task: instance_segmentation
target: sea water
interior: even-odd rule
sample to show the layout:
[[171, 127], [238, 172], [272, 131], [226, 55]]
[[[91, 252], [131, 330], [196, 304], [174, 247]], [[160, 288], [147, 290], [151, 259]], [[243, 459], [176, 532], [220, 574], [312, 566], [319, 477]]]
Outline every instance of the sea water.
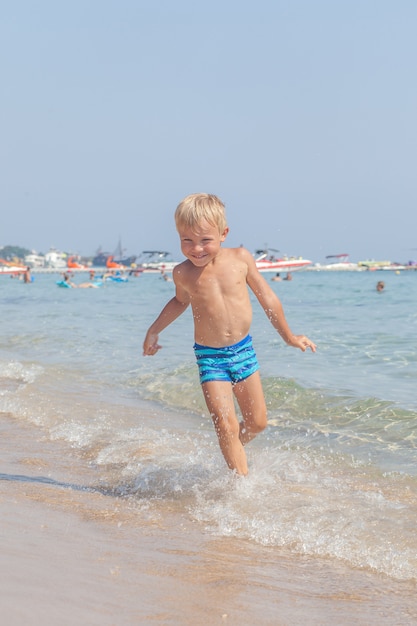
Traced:
[[[417, 442], [416, 435], [417, 399], [417, 272], [334, 272], [304, 271], [293, 274], [293, 280], [269, 283], [280, 297], [292, 331], [308, 335], [318, 346], [315, 354], [287, 347], [275, 331], [253, 296], [253, 335], [268, 408], [269, 427], [247, 446], [249, 476], [238, 480], [226, 467], [202, 397], [193, 351], [192, 317], [189, 309], [160, 335], [161, 349], [155, 357], [142, 357], [142, 343], [148, 326], [174, 292], [173, 283], [162, 280], [159, 275], [131, 276], [126, 283], [106, 283], [96, 289], [59, 289], [54, 274], [36, 274], [32, 284], [0, 276], [0, 419], [13, 423], [16, 430], [31, 428], [36, 438], [67, 445], [88, 463], [95, 479], [76, 488], [96, 490], [137, 504], [137, 514], [157, 518], [172, 510], [214, 537], [231, 537], [299, 557], [322, 558], [405, 581], [417, 579]], [[387, 285], [383, 292], [376, 292], [376, 281], [382, 277]], [[57, 478], [52, 470], [43, 480], [52, 482]]]

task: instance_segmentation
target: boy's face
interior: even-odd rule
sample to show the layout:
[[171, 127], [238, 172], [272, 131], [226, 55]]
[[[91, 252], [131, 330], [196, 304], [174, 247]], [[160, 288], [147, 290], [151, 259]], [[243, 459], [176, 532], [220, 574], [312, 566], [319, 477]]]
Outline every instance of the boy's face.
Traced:
[[210, 224], [205, 220], [193, 228], [187, 227], [182, 227], [178, 228], [181, 244], [181, 249], [184, 256], [188, 259], [197, 267], [203, 267], [209, 263], [217, 256], [229, 230], [227, 226], [221, 234], [218, 227]]

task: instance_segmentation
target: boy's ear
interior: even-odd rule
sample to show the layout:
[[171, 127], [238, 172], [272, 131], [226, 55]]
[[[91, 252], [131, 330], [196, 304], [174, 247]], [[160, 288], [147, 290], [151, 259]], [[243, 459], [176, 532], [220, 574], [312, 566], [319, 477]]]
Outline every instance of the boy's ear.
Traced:
[[226, 238], [228, 233], [229, 233], [229, 227], [226, 227], [221, 235], [221, 242], [224, 242]]

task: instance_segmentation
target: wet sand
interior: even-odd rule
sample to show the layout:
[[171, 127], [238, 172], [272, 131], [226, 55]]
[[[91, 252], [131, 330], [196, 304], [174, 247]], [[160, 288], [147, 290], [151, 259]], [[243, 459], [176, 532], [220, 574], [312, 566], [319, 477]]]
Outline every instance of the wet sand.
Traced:
[[158, 624], [193, 626], [220, 624], [251, 626], [255, 624], [279, 626], [308, 625], [417, 625], [416, 583], [396, 581], [368, 572], [354, 570], [339, 563], [297, 557], [287, 552], [222, 537], [213, 537], [182, 513], [162, 504], [154, 509], [148, 509], [135, 501], [96, 491], [82, 490], [86, 485], [94, 486], [97, 474], [80, 455], [60, 441], [43, 440], [36, 428], [19, 425], [2, 414], [0, 422], [2, 461], [0, 469], [0, 506], [2, 542], [0, 578], [2, 622], [9, 626], [57, 624], [66, 625], [112, 626]]

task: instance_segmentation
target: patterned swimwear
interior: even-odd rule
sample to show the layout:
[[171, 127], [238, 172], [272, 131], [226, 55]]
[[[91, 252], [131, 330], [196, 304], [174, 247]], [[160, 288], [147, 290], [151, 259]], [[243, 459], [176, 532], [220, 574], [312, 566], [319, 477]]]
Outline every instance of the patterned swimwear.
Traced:
[[218, 348], [205, 346], [198, 344], [194, 344], [194, 348], [200, 375], [200, 383], [204, 383], [210, 381], [225, 381], [235, 383], [239, 382], [247, 378], [260, 368], [259, 366], [252, 342], [252, 338], [249, 334], [247, 337], [234, 345]]

